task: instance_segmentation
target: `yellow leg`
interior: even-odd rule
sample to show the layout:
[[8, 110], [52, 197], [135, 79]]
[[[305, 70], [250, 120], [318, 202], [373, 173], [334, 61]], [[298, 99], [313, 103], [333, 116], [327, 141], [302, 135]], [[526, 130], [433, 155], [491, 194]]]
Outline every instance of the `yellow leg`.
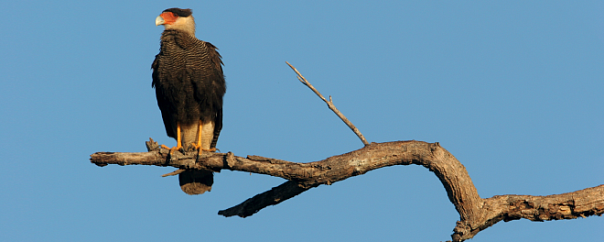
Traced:
[[202, 145], [201, 141], [203, 128], [202, 122], [203, 121], [199, 120], [198, 125], [198, 130], [197, 143], [196, 148], [198, 148], [201, 154], [202, 149]]
[[202, 124], [201, 120], [199, 120], [198, 125], [198, 131], [196, 139], [196, 142], [192, 143], [192, 147], [193, 145], [201, 154], [202, 149], [201, 145], [202, 129]]
[[181, 138], [181, 129], [180, 124], [181, 123], [177, 122], [177, 146], [170, 148], [164, 145], [161, 145], [161, 147], [166, 149], [170, 149], [170, 154], [173, 154], [174, 152], [175, 151], [180, 150], [183, 148]]
[[201, 120], [199, 120], [198, 127], [198, 131], [196, 143], [193, 144], [194, 147], [198, 149], [198, 152], [201, 153], [204, 151], [208, 151], [212, 152], [216, 151], [215, 147], [208, 150], [204, 150], [202, 147], [202, 140], [201, 142], [202, 137], [203, 125]]

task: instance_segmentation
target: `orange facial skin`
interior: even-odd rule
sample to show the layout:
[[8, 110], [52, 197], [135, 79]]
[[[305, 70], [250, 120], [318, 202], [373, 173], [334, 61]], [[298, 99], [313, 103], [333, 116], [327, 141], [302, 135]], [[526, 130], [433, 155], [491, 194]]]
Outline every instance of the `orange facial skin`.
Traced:
[[167, 24], [170, 25], [177, 21], [178, 16], [175, 15], [171, 12], [165, 12], [161, 14], [160, 13], [160, 17], [162, 17], [164, 21], [163, 25]]

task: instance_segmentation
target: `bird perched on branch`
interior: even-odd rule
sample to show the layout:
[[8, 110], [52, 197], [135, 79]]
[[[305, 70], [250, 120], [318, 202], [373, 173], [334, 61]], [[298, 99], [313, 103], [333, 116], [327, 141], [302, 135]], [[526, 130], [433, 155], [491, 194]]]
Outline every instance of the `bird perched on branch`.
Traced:
[[[177, 145], [169, 150], [171, 154], [175, 152], [196, 149], [200, 154], [204, 151], [214, 152], [219, 135], [222, 128], [222, 114], [223, 96], [226, 91], [226, 85], [223, 73], [221, 56], [214, 45], [200, 40], [195, 37], [195, 24], [191, 9], [170, 8], [163, 11], [156, 19], [156, 26], [163, 25], [165, 29], [162, 34], [160, 52], [156, 56], [152, 66], [152, 87], [155, 87], [158, 106], [161, 112], [167, 135], [177, 140]], [[211, 171], [187, 170], [179, 174], [181, 189], [188, 194], [200, 194], [210, 190], [213, 183], [213, 175]]]

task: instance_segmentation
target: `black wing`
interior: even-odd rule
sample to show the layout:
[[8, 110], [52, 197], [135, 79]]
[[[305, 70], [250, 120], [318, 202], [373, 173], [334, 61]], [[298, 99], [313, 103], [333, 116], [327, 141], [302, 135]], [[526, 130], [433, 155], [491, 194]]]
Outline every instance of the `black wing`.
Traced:
[[175, 89], [182, 80], [186, 74], [185, 65], [184, 51], [177, 45], [175, 39], [177, 36], [174, 31], [166, 31], [162, 34], [160, 52], [156, 56], [152, 66], [152, 87], [155, 87], [157, 102], [162, 114], [162, 117], [166, 132], [169, 137], [176, 138], [175, 130], [177, 117], [177, 106], [178, 95], [181, 91]]
[[204, 42], [206, 46], [208, 52], [208, 56], [210, 61], [212, 77], [212, 88], [215, 92], [215, 98], [214, 108], [215, 114], [213, 115], [215, 128], [212, 142], [210, 146], [211, 148], [215, 148], [223, 125], [223, 97], [226, 91], [226, 84], [225, 79], [222, 68], [223, 64], [221, 57], [217, 50], [215, 46], [208, 42]]

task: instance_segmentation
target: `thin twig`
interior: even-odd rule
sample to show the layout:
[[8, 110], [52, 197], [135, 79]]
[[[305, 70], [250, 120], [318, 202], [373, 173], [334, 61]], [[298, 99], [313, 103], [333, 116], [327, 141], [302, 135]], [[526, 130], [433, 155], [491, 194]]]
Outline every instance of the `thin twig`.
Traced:
[[344, 115], [337, 109], [333, 103], [331, 96], [329, 96], [329, 101], [324, 98], [318, 90], [314, 88], [306, 78], [292, 65], [286, 61], [287, 64], [296, 72], [298, 80], [308, 87], [320, 98], [327, 104], [329, 108], [360, 138], [364, 145], [368, 145], [369, 144], [365, 138], [362, 134]]
[[162, 175], [162, 177], [174, 176], [179, 174], [187, 170], [183, 169], [179, 169], [177, 170], [176, 170], [172, 172]]

